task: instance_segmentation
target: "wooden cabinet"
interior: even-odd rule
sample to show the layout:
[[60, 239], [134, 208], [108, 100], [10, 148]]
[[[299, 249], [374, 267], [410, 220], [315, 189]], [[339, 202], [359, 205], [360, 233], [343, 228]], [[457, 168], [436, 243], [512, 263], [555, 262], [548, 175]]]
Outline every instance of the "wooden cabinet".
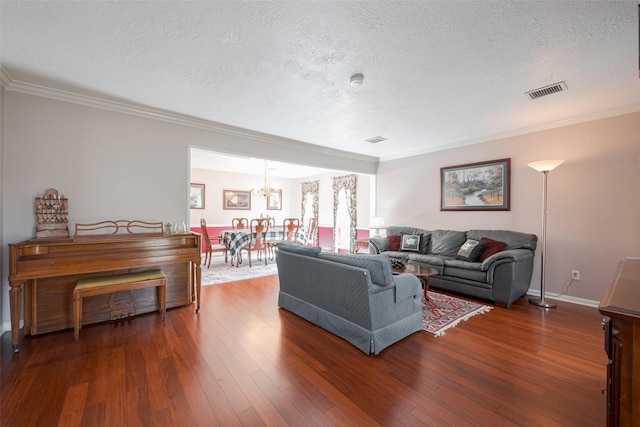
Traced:
[[614, 279], [607, 291], [599, 306], [599, 311], [607, 317], [604, 322], [605, 350], [608, 356], [607, 379], [607, 426], [640, 426], [640, 258], [626, 258], [621, 261]]

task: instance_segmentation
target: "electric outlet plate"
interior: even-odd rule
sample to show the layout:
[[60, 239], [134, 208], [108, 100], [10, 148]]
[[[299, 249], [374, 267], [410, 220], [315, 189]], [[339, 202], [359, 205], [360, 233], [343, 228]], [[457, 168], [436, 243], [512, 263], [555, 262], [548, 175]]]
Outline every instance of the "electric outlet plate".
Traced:
[[580, 271], [578, 270], [572, 270], [571, 273], [571, 278], [574, 280], [580, 280]]

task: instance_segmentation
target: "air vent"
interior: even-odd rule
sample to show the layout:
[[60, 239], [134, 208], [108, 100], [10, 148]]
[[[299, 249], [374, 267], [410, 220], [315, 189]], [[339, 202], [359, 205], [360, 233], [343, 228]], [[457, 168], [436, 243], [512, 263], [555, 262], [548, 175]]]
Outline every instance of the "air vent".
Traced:
[[560, 82], [540, 88], [530, 91], [524, 93], [529, 97], [530, 100], [534, 100], [544, 96], [552, 94], [558, 92], [567, 90], [566, 82]]
[[388, 138], [380, 137], [382, 136], [377, 136], [366, 140], [365, 141], [373, 144], [388, 140], [386, 139]]

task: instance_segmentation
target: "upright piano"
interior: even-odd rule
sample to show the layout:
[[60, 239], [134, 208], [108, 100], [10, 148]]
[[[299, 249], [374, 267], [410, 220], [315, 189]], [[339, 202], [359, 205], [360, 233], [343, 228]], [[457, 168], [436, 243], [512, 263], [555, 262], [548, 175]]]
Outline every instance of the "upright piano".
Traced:
[[[170, 308], [189, 304], [196, 301], [196, 311], [200, 308], [201, 252], [201, 234], [185, 232], [181, 234], [151, 235], [138, 234], [122, 235], [109, 235], [80, 240], [68, 238], [51, 238], [31, 239], [9, 245], [9, 284], [12, 343], [14, 351], [18, 351], [21, 308], [24, 286], [24, 334], [35, 335], [73, 327], [72, 293], [77, 281], [83, 278], [126, 273], [160, 268], [167, 277], [166, 307]], [[83, 304], [83, 324], [112, 320], [112, 312], [127, 304], [137, 314], [156, 311], [156, 290], [150, 288], [88, 298]]]

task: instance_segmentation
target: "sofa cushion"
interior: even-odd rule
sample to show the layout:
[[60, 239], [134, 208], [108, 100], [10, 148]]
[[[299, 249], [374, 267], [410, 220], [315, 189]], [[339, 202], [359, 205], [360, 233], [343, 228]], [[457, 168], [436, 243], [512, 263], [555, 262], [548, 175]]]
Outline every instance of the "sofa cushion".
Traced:
[[308, 246], [295, 242], [286, 241], [282, 241], [277, 244], [278, 250], [295, 253], [301, 255], [316, 257], [321, 251], [321, 247], [317, 246]]
[[481, 271], [482, 269], [482, 262], [472, 262], [455, 259], [444, 259], [443, 264], [447, 267], [451, 267], [462, 268]]
[[488, 242], [484, 241], [480, 241], [471, 239], [467, 239], [467, 240], [461, 247], [457, 254], [457, 259], [465, 261], [476, 262], [480, 259], [480, 257], [488, 246]]
[[402, 235], [391, 235], [387, 237], [388, 243], [388, 247], [390, 251], [398, 251], [400, 248]]
[[428, 266], [435, 269], [439, 273], [437, 274], [442, 274], [444, 269], [444, 264], [445, 258], [439, 255], [427, 254], [422, 254], [411, 252], [413, 253], [409, 253], [408, 260], [413, 262]]
[[533, 251], [536, 249], [538, 237], [536, 235], [508, 230], [469, 230], [467, 233], [467, 238], [476, 240], [480, 240], [484, 237], [499, 241], [504, 242], [508, 245], [507, 249], [527, 249]]
[[326, 252], [322, 252], [317, 255], [318, 258], [366, 269], [370, 272], [371, 281], [376, 284], [384, 286], [393, 283], [393, 272], [390, 258], [386, 255], [354, 254], [341, 254]]
[[415, 262], [432, 265], [433, 266], [443, 266], [446, 258], [442, 256], [438, 255], [430, 254], [423, 254], [411, 253], [408, 257], [409, 260]]
[[488, 245], [485, 250], [480, 257], [480, 261], [484, 261], [491, 256], [507, 248], [508, 245], [506, 243], [494, 240], [489, 238], [484, 237], [480, 240], [488, 243]]
[[388, 256], [391, 258], [399, 259], [404, 261], [408, 261], [409, 257], [409, 255], [413, 253], [412, 252], [404, 251], [385, 251], [381, 253]]
[[457, 256], [457, 252], [466, 240], [466, 232], [462, 231], [448, 230], [436, 230], [431, 232], [430, 245], [429, 253], [442, 255], [454, 258]]
[[400, 247], [401, 251], [410, 251], [419, 252], [420, 248], [420, 241], [422, 235], [418, 234], [403, 234]]

